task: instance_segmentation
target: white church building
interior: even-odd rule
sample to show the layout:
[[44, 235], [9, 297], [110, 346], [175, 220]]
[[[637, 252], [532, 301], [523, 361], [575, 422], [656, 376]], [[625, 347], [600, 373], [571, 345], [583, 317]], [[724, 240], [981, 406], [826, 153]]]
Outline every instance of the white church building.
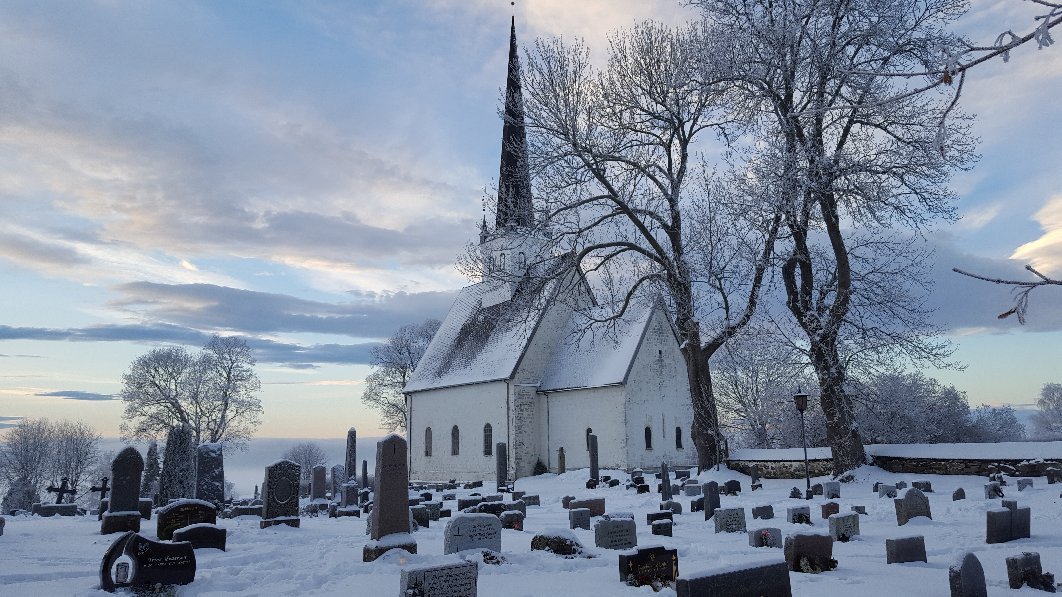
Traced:
[[526, 160], [526, 141], [514, 24], [511, 34], [496, 222], [492, 233], [484, 223], [480, 241], [485, 280], [462, 289], [405, 387], [411, 478], [428, 481], [494, 479], [496, 442], [507, 443], [511, 478], [531, 475], [538, 461], [556, 473], [559, 449], [564, 449], [566, 469], [589, 467], [588, 434], [597, 435], [601, 468], [657, 467], [662, 462], [685, 464], [697, 462], [691, 436], [692, 414], [686, 369], [675, 330], [662, 304], [634, 308], [613, 325], [589, 324], [598, 312], [591, 289], [570, 256], [554, 254], [536, 226]]

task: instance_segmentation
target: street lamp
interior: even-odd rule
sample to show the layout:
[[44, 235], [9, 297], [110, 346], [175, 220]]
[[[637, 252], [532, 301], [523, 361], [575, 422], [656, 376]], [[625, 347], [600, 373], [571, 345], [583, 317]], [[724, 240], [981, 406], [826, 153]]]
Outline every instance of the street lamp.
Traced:
[[804, 454], [806, 486], [806, 499], [811, 499], [812, 495], [811, 489], [809, 467], [805, 429], [806, 427], [804, 414], [808, 403], [808, 395], [799, 390], [793, 397], [794, 403], [801, 416], [801, 435]]

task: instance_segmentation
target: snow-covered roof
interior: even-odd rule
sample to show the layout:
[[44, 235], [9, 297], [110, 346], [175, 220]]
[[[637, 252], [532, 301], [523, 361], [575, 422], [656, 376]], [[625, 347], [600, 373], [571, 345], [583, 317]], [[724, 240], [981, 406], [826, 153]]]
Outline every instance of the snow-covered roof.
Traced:
[[588, 313], [574, 312], [570, 318], [561, 345], [557, 347], [544, 372], [539, 391], [558, 391], [572, 389], [600, 387], [624, 383], [654, 310], [650, 307], [636, 308], [627, 312], [623, 318], [611, 324], [598, 324], [591, 326], [591, 319], [603, 319], [611, 313], [608, 307], [596, 307]]
[[557, 284], [555, 280], [547, 283], [542, 288], [527, 292], [517, 290], [512, 300], [497, 302], [490, 297], [496, 295], [504, 282], [484, 281], [462, 289], [403, 390], [411, 392], [506, 379], [511, 377], [541, 318], [543, 301], [548, 300]]

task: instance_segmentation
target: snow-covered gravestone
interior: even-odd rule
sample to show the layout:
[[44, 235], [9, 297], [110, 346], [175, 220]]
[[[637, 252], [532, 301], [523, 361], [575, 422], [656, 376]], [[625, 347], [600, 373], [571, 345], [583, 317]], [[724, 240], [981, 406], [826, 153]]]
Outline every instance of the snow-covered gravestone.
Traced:
[[107, 513], [102, 513], [101, 534], [130, 531], [139, 532], [141, 517], [139, 506], [140, 487], [144, 464], [143, 458], [135, 448], [129, 446], [122, 450], [113, 460], [111, 470], [112, 489]]
[[408, 445], [405, 439], [395, 434], [391, 434], [377, 443], [376, 466], [374, 484], [374, 500], [370, 525], [371, 541], [363, 548], [363, 561], [368, 562], [375, 560], [384, 553], [392, 549], [402, 549], [411, 553], [417, 553], [417, 545], [415, 540], [409, 533], [409, 500]]
[[158, 509], [156, 516], [156, 536], [161, 540], [170, 540], [177, 529], [199, 524], [217, 524], [217, 510], [212, 503], [194, 499], [181, 499], [169, 503]]
[[478, 563], [473, 561], [466, 561], [460, 563], [402, 569], [400, 581], [400, 595], [432, 597], [477, 597]]
[[905, 490], [903, 496], [894, 500], [897, 522], [901, 526], [906, 524], [911, 519], [915, 517], [922, 516], [932, 519], [929, 501], [927, 497], [918, 489], [913, 487]]
[[224, 501], [224, 464], [222, 443], [205, 443], [198, 446], [197, 450], [196, 485], [195, 498], [212, 503], [217, 509]]
[[729, 533], [736, 532], [746, 532], [746, 521], [744, 508], [721, 508], [715, 511], [714, 521], [716, 533], [725, 532]]
[[631, 549], [637, 546], [637, 529], [635, 521], [630, 518], [606, 518], [595, 523], [594, 529], [596, 546], [600, 548], [613, 549]]
[[481, 550], [486, 549], [497, 552], [501, 552], [501, 522], [498, 517], [490, 514], [466, 513], [454, 515], [444, 528], [444, 554], [452, 554], [471, 549]]
[[160, 480], [160, 498], [159, 503], [166, 504], [170, 499], [191, 498], [195, 495], [195, 449], [192, 430], [188, 425], [172, 427], [168, 434]]
[[886, 548], [887, 564], [913, 562], [927, 562], [927, 557], [924, 536], [920, 535], [915, 536], [896, 538], [886, 538]]
[[951, 597], [987, 597], [986, 581], [983, 568], [977, 557], [971, 552], [966, 552], [960, 556], [956, 562], [949, 567], [949, 581]]
[[750, 595], [792, 596], [789, 572], [785, 562], [767, 562], [765, 563], [749, 563], [725, 567], [716, 571], [709, 571], [686, 575], [676, 579], [676, 592], [678, 597]]
[[298, 514], [299, 502], [299, 487], [301, 468], [297, 463], [289, 460], [280, 460], [265, 468], [265, 476], [262, 486], [262, 519], [260, 523], [260, 528], [266, 528], [273, 525], [282, 524], [298, 528], [300, 523]]
[[854, 512], [844, 514], [836, 513], [829, 516], [828, 521], [830, 535], [836, 541], [847, 542], [860, 533], [859, 514]]
[[841, 497], [840, 482], [836, 481], [828, 481], [823, 483], [824, 495], [825, 499], [838, 499]]

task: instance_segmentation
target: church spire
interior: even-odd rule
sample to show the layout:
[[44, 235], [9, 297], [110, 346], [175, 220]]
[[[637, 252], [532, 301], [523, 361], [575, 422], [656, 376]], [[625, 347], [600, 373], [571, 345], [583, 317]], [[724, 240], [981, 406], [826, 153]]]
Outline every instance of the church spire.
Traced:
[[529, 170], [527, 160], [527, 146], [517, 45], [514, 16], [512, 21], [504, 111], [504, 119], [498, 188], [496, 227], [500, 230], [516, 227], [531, 228], [534, 219], [531, 195]]

